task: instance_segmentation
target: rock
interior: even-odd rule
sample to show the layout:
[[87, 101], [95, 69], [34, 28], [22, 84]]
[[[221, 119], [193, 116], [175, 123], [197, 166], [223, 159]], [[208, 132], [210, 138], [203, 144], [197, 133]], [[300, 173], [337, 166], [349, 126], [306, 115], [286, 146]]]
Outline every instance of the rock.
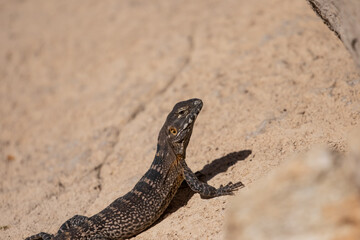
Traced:
[[310, 4], [313, 9], [317, 14], [324, 22], [342, 41], [348, 50], [359, 67], [360, 67], [360, 5], [360, 1], [356, 0], [307, 0]]
[[310, 239], [314, 240], [327, 239], [360, 239], [360, 185], [354, 179], [354, 175], [358, 180], [360, 176], [358, 169], [353, 167], [359, 164], [360, 160], [359, 155], [355, 157], [345, 157], [326, 150], [316, 149], [304, 155], [285, 162], [276, 170], [256, 184], [253, 188], [239, 195], [232, 204], [228, 215], [227, 228], [227, 239], [240, 239], [244, 240], [253, 239], [259, 240], [266, 239]]

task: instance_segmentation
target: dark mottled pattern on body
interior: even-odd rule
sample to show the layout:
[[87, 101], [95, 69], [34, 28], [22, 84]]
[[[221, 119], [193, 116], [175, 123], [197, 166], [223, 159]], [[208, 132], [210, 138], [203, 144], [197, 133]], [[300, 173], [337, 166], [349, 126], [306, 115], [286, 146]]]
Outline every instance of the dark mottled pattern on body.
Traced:
[[156, 221], [165, 210], [176, 193], [184, 179], [193, 191], [200, 193], [203, 197], [213, 197], [232, 194], [231, 193], [244, 185], [240, 182], [234, 184], [230, 183], [217, 189], [199, 180], [187, 165], [185, 161], [186, 151], [192, 132], [195, 121], [203, 105], [201, 99], [191, 99], [189, 100], [177, 103], [169, 114], [159, 134], [156, 154], [153, 162], [149, 169], [130, 192], [117, 199], [106, 208], [97, 214], [91, 217], [76, 215], [64, 223], [56, 234], [40, 233], [27, 238], [26, 240], [36, 240], [34, 239], [53, 240], [78, 239], [83, 240], [96, 240], [125, 239], [133, 236], [143, 231]]

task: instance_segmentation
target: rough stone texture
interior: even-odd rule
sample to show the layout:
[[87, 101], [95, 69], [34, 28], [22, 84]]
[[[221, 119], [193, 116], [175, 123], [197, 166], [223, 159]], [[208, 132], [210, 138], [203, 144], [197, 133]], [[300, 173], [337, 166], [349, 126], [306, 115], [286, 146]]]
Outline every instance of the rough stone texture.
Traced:
[[337, 36], [341, 39], [348, 50], [351, 54], [353, 58], [360, 68], [360, 5], [360, 1], [356, 0], [307, 0], [315, 12], [322, 18], [324, 22], [331, 30], [335, 32]]
[[313, 150], [306, 155], [287, 161], [247, 192], [241, 192], [229, 210], [228, 229], [227, 239], [259, 240], [266, 239], [310, 239], [314, 240], [327, 239], [360, 239], [360, 186], [353, 180], [360, 178], [359, 168], [352, 168], [360, 163], [360, 157], [352, 158], [340, 156], [323, 150]]
[[[188, 165], [195, 171], [204, 169], [205, 179], [215, 186], [231, 181], [242, 181], [246, 186], [245, 191], [295, 152], [303, 152], [314, 144], [323, 143], [336, 150], [347, 152], [346, 133], [360, 122], [360, 77], [350, 56], [340, 41], [314, 14], [306, 1], [259, 0], [189, 1], [110, 1], [83, 0], [75, 1], [14, 1], [0, 1], [0, 163], [0, 239], [20, 239], [40, 231], [55, 232], [64, 221], [76, 214], [89, 215], [94, 214], [131, 189], [149, 167], [155, 154], [157, 135], [168, 113], [176, 102], [193, 97], [202, 98], [204, 107], [197, 120], [187, 154]], [[136, 239], [220, 239], [224, 237], [224, 213], [230, 196], [205, 200], [185, 189], [181, 190], [165, 215], [157, 224], [136, 237]], [[253, 151], [249, 157], [245, 150]]]

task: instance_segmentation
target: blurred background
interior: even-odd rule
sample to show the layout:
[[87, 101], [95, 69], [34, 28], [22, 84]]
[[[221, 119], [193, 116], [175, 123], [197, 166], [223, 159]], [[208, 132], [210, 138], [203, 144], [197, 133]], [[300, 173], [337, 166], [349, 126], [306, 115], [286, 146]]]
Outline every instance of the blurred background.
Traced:
[[[178, 101], [195, 97], [203, 99], [204, 107], [196, 123], [187, 153], [187, 164], [195, 171], [203, 169], [205, 165], [223, 157], [229, 164], [228, 171], [212, 173], [207, 171], [209, 184], [216, 186], [232, 181], [241, 181], [247, 186], [237, 193], [235, 198], [230, 196], [205, 200], [197, 194], [189, 197], [188, 192], [180, 191], [170, 209], [159, 223], [139, 235], [136, 239], [360, 239], [359, 196], [356, 190], [356, 181], [342, 182], [339, 186], [350, 186], [349, 191], [333, 193], [330, 183], [326, 195], [335, 210], [353, 204], [346, 217], [328, 222], [322, 221], [330, 216], [338, 216], [340, 212], [328, 210], [321, 205], [328, 200], [320, 201], [313, 221], [307, 221], [308, 213], [303, 218], [291, 210], [283, 210], [284, 218], [273, 216], [273, 207], [295, 209], [305, 213], [309, 205], [287, 205], [286, 197], [300, 185], [289, 184], [312, 171], [305, 160], [300, 172], [291, 171], [292, 166], [283, 170], [287, 174], [278, 181], [289, 183], [285, 187], [290, 193], [279, 191], [282, 200], [259, 202], [260, 206], [269, 206], [267, 213], [248, 204], [256, 199], [269, 199], [252, 192], [264, 185], [265, 179], [279, 170], [290, 159], [311, 159], [320, 159], [314, 174], [335, 171], [332, 166], [358, 158], [345, 156], [352, 152], [347, 135], [360, 125], [360, 76], [355, 64], [343, 44], [314, 12], [305, 0], [284, 1], [278, 0], [241, 1], [237, 0], [170, 1], [162, 0], [95, 1], [1, 0], [0, 5], [0, 149], [0, 239], [20, 239], [42, 231], [55, 233], [64, 221], [76, 214], [89, 216], [98, 212], [118, 197], [129, 191], [149, 167], [155, 154], [157, 135], [168, 113]], [[317, 192], [315, 177], [304, 185], [304, 190], [294, 195], [295, 200], [307, 195], [308, 204], [312, 204]], [[310, 150], [315, 145], [321, 145], [328, 149], [309, 157], [294, 157]], [[234, 205], [239, 218], [227, 214], [232, 199]], [[276, 236], [274, 224], [285, 231]], [[251, 150], [251, 154], [245, 157], [237, 153]], [[312, 194], [306, 195], [307, 186], [313, 187]], [[342, 172], [323, 176], [345, 176]], [[352, 171], [344, 170], [349, 177], [353, 176]], [[254, 216], [243, 221], [243, 216]], [[258, 209], [258, 215], [250, 213]]]

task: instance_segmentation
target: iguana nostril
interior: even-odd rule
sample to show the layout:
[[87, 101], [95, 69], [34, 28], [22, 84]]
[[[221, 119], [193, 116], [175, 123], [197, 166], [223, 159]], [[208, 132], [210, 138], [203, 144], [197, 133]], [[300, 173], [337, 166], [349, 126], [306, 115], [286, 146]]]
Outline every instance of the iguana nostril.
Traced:
[[194, 105], [202, 105], [202, 101], [199, 99], [197, 99], [194, 101]]

